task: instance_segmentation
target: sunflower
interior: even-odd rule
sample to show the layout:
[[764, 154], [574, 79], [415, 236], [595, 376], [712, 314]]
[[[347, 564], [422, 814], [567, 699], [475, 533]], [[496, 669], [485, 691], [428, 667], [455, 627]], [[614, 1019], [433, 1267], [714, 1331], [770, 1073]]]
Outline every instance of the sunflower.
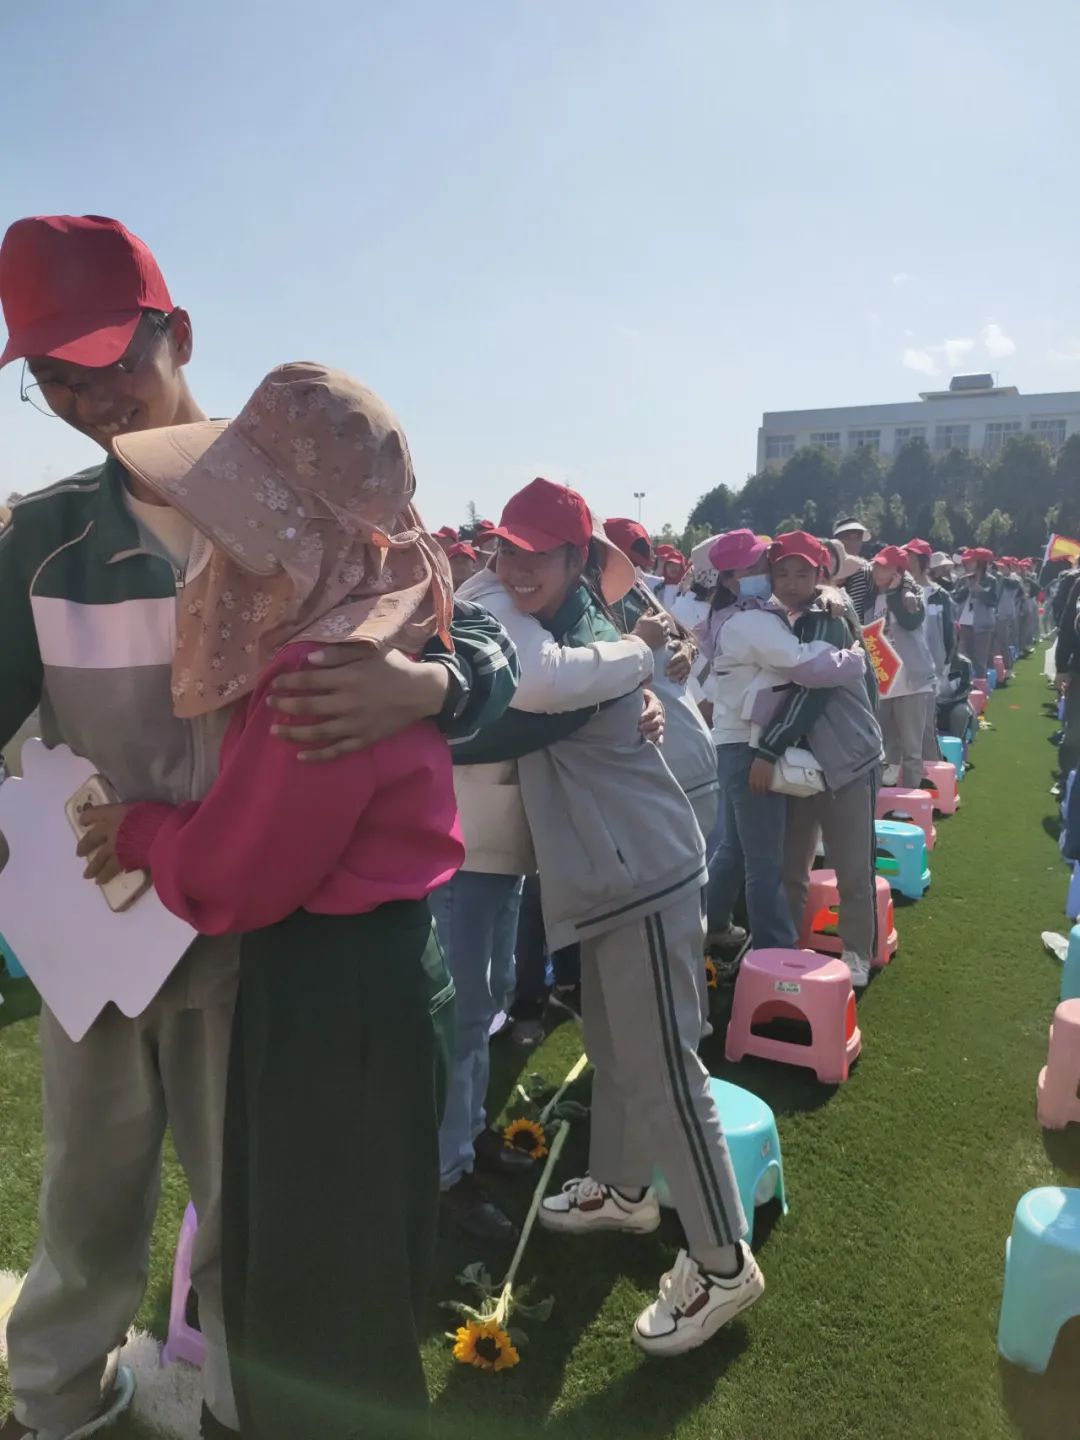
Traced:
[[498, 1372], [516, 1366], [520, 1360], [520, 1356], [506, 1331], [493, 1320], [481, 1322], [471, 1321], [457, 1330], [453, 1354], [457, 1362], [485, 1370]]
[[505, 1127], [503, 1134], [504, 1143], [507, 1147], [521, 1150], [538, 1160], [548, 1154], [547, 1138], [544, 1128], [537, 1122], [522, 1117], [513, 1121]]
[[705, 959], [705, 970], [708, 989], [713, 990], [718, 988], [719, 979], [717, 966], [712, 957], [707, 956]]

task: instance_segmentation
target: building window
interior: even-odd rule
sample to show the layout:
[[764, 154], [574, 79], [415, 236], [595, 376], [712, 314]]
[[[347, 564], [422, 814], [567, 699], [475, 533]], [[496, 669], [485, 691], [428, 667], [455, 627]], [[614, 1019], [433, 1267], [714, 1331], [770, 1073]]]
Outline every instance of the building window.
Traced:
[[910, 426], [906, 427], [897, 427], [894, 436], [894, 452], [898, 453], [907, 442], [914, 439], [925, 440], [926, 430], [924, 426]]
[[822, 448], [828, 451], [839, 451], [841, 447], [841, 435], [839, 431], [829, 431], [825, 432], [812, 432], [810, 438], [811, 445]]
[[934, 448], [937, 453], [945, 453], [952, 449], [968, 450], [970, 443], [970, 424], [947, 424], [937, 426], [935, 430]]
[[867, 448], [877, 453], [880, 449], [881, 429], [854, 429], [848, 431], [848, 441], [850, 449]]
[[794, 454], [795, 448], [795, 435], [767, 435], [765, 441], [765, 460], [786, 460]]
[[1031, 433], [1037, 439], [1047, 444], [1051, 449], [1056, 450], [1063, 446], [1066, 436], [1066, 420], [1062, 418], [1043, 418], [1031, 420]]
[[985, 429], [984, 444], [984, 453], [988, 455], [995, 455], [999, 453], [1008, 439], [1021, 433], [1022, 425], [1020, 421], [999, 421], [995, 422], [987, 422]]

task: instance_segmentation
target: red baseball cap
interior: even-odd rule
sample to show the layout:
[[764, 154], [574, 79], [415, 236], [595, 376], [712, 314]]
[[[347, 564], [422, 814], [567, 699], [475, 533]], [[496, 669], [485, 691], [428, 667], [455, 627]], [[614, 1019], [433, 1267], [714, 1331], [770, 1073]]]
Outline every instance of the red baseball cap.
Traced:
[[652, 557], [653, 547], [651, 537], [643, 525], [629, 518], [615, 517], [604, 521], [604, 529], [607, 536], [622, 552], [635, 562], [641, 558], [640, 554], [635, 556], [634, 547], [644, 545], [647, 556]]
[[904, 549], [895, 545], [887, 545], [874, 556], [871, 563], [875, 565], [890, 566], [903, 570], [907, 569], [907, 557]]
[[627, 556], [608, 538], [600, 521], [594, 517], [584, 498], [575, 490], [537, 477], [509, 501], [505, 507], [499, 524], [492, 533], [528, 553], [544, 553], [568, 544], [584, 549], [593, 540], [599, 550], [602, 565], [601, 588], [605, 600], [612, 604], [624, 597], [636, 584], [636, 569]]
[[448, 559], [463, 556], [475, 561], [479, 558], [478, 553], [471, 544], [464, 542], [460, 542], [451, 546], [446, 553]]
[[594, 533], [590, 511], [583, 497], [568, 487], [537, 477], [509, 501], [504, 509], [500, 522], [493, 532], [497, 537], [505, 539], [520, 549], [533, 553], [553, 550], [570, 543], [580, 548], [587, 546]]
[[456, 542], [458, 539], [458, 531], [452, 527], [445, 526], [434, 532], [434, 538], [447, 540]]
[[476, 522], [474, 529], [476, 534], [494, 531], [495, 527], [494, 522], [486, 519], [481, 519]]
[[0, 367], [15, 359], [46, 355], [93, 368], [115, 364], [128, 348], [145, 309], [171, 313], [175, 307], [155, 259], [145, 244], [116, 220], [98, 216], [38, 216], [18, 220], [9, 227], [0, 246], [0, 298], [9, 338], [0, 359]]
[[815, 537], [804, 531], [796, 531], [781, 535], [769, 546], [768, 561], [771, 566], [784, 559], [795, 557], [804, 559], [817, 568], [824, 566], [827, 558], [825, 546]]
[[931, 545], [925, 539], [917, 538], [910, 541], [903, 547], [907, 552], [918, 555], [928, 560], [931, 558], [934, 552]]

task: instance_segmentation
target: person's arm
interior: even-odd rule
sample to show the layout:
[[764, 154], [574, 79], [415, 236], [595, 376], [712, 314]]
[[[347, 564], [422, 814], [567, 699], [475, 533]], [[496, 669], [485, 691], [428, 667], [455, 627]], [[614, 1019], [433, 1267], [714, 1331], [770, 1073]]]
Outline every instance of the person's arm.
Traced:
[[1070, 674], [1074, 662], [1077, 657], [1077, 642], [1076, 625], [1077, 601], [1080, 596], [1080, 578], [1069, 585], [1059, 624], [1055, 653], [1055, 670], [1058, 677]]
[[957, 647], [958, 640], [956, 626], [956, 618], [952, 600], [948, 593], [939, 586], [941, 620], [946, 664], [950, 664]]
[[865, 663], [862, 651], [850, 648], [840, 649], [819, 640], [803, 645], [778, 614], [767, 611], [744, 611], [726, 622], [723, 634], [723, 655], [732, 660], [778, 671], [798, 684], [814, 688], [839, 686], [863, 675]]
[[41, 698], [43, 670], [30, 601], [29, 582], [19, 555], [20, 534], [17, 509], [11, 521], [0, 533], [0, 746], [6, 746], [37, 706]]
[[249, 700], [240, 735], [205, 800], [174, 807], [150, 802], [130, 806], [117, 835], [116, 852], [123, 869], [148, 869], [160, 897], [167, 908], [204, 934], [240, 933], [275, 923], [303, 905], [332, 871], [354, 834], [359, 820], [375, 792], [395, 773], [414, 765], [415, 734], [407, 732], [313, 770], [300, 764], [296, 749], [272, 734], [273, 714], [264, 702], [273, 676], [303, 662], [295, 646], [269, 670]]
[[547, 714], [560, 714], [617, 699], [646, 683], [653, 675], [653, 652], [645, 641], [636, 636], [575, 647], [562, 646], [536, 618], [517, 611], [510, 596], [500, 587], [485, 598], [508, 633], [519, 655], [520, 679], [510, 707], [515, 710]]
[[[775, 719], [761, 734], [755, 747], [755, 754], [773, 763], [791, 746], [806, 737], [828, 702], [831, 691], [825, 688], [810, 689], [798, 684], [791, 689]], [[845, 623], [823, 611], [807, 613], [797, 624], [798, 637], [803, 643], [824, 642], [834, 647], [843, 646], [847, 631]]]
[[458, 601], [451, 626], [452, 652], [437, 638], [427, 643], [418, 665], [397, 650], [380, 654], [367, 646], [331, 645], [313, 655], [308, 670], [281, 676], [267, 702], [279, 713], [278, 737], [294, 744], [318, 747], [300, 753], [305, 762], [327, 762], [388, 737], [421, 720], [434, 718], [445, 735], [456, 739], [500, 718], [512, 698], [518, 677], [516, 652], [500, 622], [481, 607]]
[[906, 630], [913, 631], [919, 628], [925, 621], [925, 605], [921, 589], [901, 582], [897, 588], [887, 593], [887, 606], [899, 626]]

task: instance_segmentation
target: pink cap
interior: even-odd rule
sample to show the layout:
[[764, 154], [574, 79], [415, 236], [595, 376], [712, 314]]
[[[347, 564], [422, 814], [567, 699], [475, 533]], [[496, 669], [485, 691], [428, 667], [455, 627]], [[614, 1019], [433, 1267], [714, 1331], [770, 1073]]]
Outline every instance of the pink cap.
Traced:
[[709, 562], [719, 572], [749, 569], [760, 559], [768, 547], [753, 531], [744, 528], [727, 532], [719, 536], [709, 550]]

